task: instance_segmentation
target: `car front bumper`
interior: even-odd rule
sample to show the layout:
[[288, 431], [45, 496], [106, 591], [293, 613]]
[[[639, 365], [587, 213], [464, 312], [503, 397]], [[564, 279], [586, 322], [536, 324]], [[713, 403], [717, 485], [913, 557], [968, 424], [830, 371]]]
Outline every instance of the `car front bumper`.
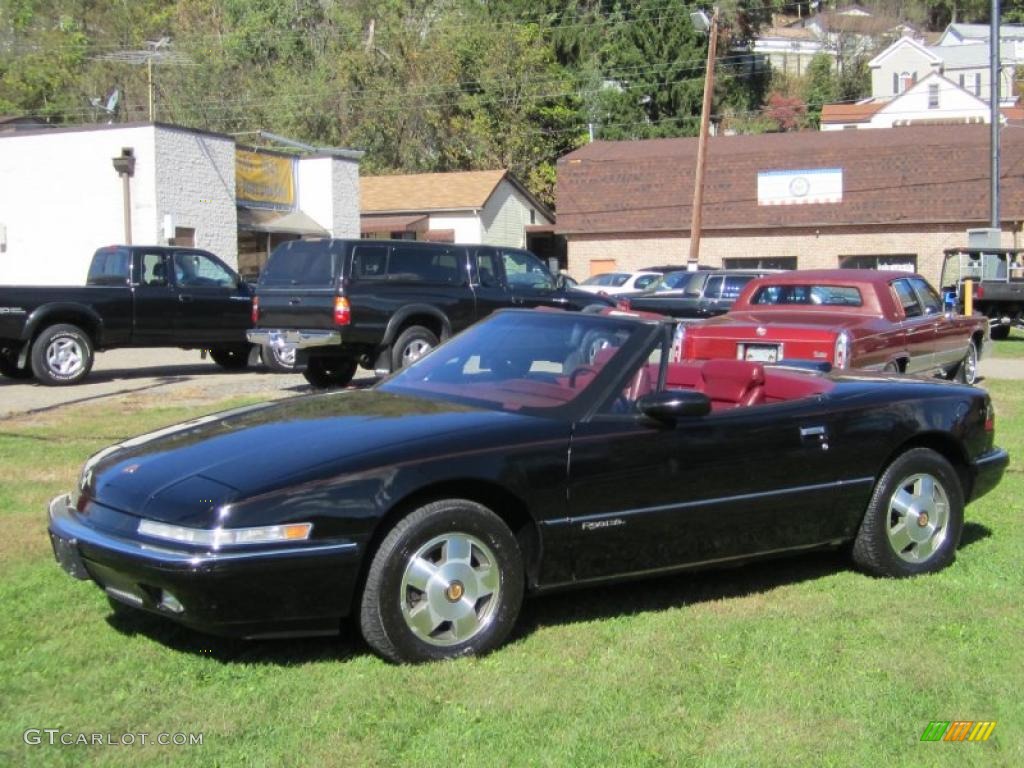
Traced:
[[999, 448], [993, 448], [974, 459], [971, 463], [973, 479], [970, 501], [976, 500], [995, 488], [998, 484], [1009, 463], [1009, 455], [1006, 450]]
[[[126, 535], [127, 526], [121, 526], [118, 535], [94, 526], [88, 513], [82, 514], [73, 506], [69, 495], [60, 495], [49, 503], [49, 533], [57, 562], [73, 577], [96, 582], [111, 599], [211, 634], [247, 637], [290, 636], [337, 633], [340, 619], [348, 613], [357, 578], [362, 547], [354, 540], [269, 546], [243, 551], [200, 551], [154, 544]], [[104, 515], [131, 522], [138, 519], [104, 508]]]

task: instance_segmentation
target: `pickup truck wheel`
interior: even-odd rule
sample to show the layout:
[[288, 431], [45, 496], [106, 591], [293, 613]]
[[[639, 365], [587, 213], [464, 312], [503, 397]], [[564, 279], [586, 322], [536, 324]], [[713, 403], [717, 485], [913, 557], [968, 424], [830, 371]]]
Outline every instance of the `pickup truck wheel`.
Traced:
[[428, 329], [421, 326], [409, 326], [399, 335], [392, 347], [392, 370], [396, 371], [411, 364], [437, 346], [439, 342], [438, 337]]
[[505, 523], [490, 509], [467, 499], [448, 499], [424, 505], [399, 521], [382, 542], [372, 560], [360, 601], [359, 622], [362, 635], [374, 651], [392, 662], [420, 662], [484, 654], [502, 643], [517, 620], [524, 593], [523, 558], [515, 537]]
[[58, 324], [44, 329], [37, 337], [33, 343], [31, 354], [31, 367], [36, 378], [45, 385], [56, 386], [73, 384], [82, 380], [91, 370], [94, 360], [92, 344], [89, 338], [79, 327], [69, 324]]
[[19, 367], [17, 363], [18, 351], [10, 348], [0, 348], [0, 375], [14, 379], [27, 379], [32, 377], [32, 373], [30, 361], [26, 362], [25, 366]]
[[997, 325], [990, 328], [990, 335], [992, 339], [998, 341], [1008, 339], [1010, 332], [1010, 325]]
[[261, 348], [261, 358], [265, 366], [271, 371], [281, 373], [293, 373], [297, 372], [296, 361], [296, 351], [294, 346], [286, 345], [279, 347], [272, 344], [264, 344]]
[[250, 352], [249, 345], [243, 345], [239, 346], [210, 348], [210, 358], [219, 366], [228, 370], [238, 370], [245, 369], [248, 364], [248, 359]]
[[309, 358], [307, 366], [303, 374], [309, 384], [316, 388], [324, 389], [332, 387], [339, 387], [347, 385], [352, 379], [357, 369], [357, 362], [351, 358]]
[[977, 380], [977, 374], [978, 354], [976, 344], [971, 340], [964, 358], [957, 367], [954, 374], [955, 380], [959, 382], [973, 385]]
[[955, 470], [945, 458], [929, 448], [914, 448], [897, 457], [884, 472], [876, 485], [853, 546], [853, 560], [863, 569], [878, 576], [903, 577], [938, 571], [953, 561], [962, 531], [964, 502], [960, 481]]

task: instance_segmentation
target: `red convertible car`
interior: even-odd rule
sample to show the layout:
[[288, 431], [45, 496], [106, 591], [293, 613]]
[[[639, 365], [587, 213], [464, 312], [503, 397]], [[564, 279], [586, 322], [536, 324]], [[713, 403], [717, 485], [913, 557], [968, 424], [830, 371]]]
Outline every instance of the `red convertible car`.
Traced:
[[936, 291], [920, 275], [867, 270], [824, 270], [791, 272], [763, 277], [748, 284], [728, 313], [686, 329], [682, 345], [683, 359], [729, 358], [769, 363], [786, 360], [807, 360], [831, 363], [834, 367], [948, 376], [972, 384], [976, 378], [977, 363], [987, 338], [987, 320], [947, 313]]

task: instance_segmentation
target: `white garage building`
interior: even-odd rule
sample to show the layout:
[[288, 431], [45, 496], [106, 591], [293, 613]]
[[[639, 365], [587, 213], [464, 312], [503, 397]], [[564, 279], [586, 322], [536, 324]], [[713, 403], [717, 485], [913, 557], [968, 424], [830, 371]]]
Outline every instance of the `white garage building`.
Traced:
[[[359, 237], [359, 195], [358, 162], [361, 152], [337, 151], [299, 156], [238, 147], [233, 137], [174, 126], [151, 123], [21, 131], [0, 136], [0, 284], [83, 284], [95, 248], [128, 241], [138, 244], [179, 244], [210, 250], [234, 267], [238, 268], [240, 234], [244, 251], [271, 246], [276, 239], [309, 235]], [[113, 161], [129, 155], [135, 160], [127, 186]]]

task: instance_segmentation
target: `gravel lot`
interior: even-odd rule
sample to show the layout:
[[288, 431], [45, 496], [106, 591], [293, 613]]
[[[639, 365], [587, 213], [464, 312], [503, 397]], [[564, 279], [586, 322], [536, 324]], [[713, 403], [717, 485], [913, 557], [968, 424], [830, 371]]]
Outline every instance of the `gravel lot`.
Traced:
[[[238, 372], [226, 372], [211, 361], [201, 359], [199, 352], [174, 349], [122, 349], [98, 354], [93, 371], [82, 384], [66, 387], [46, 387], [32, 381], [15, 381], [0, 376], [0, 420], [20, 414], [59, 409], [64, 406], [93, 401], [111, 400], [129, 395], [136, 404], [140, 397], [152, 402], [163, 400], [178, 404], [199, 404], [218, 401], [237, 395], [256, 395], [272, 399], [313, 392], [301, 374], [273, 374], [260, 365]], [[981, 376], [996, 379], [1024, 379], [1024, 359], [989, 358], [980, 361]], [[356, 386], [364, 386], [373, 381], [373, 374], [360, 369], [354, 382]]]
[[[121, 349], [97, 354], [95, 366], [90, 374], [81, 384], [65, 387], [44, 387], [33, 380], [21, 381], [0, 377], [0, 420], [19, 414], [58, 409], [64, 406], [87, 402], [110, 401], [129, 395], [137, 403], [140, 396], [155, 402], [162, 400], [176, 404], [193, 404], [219, 401], [233, 396], [256, 395], [271, 399], [313, 392], [301, 374], [273, 374], [260, 365], [238, 372], [225, 371], [208, 359], [201, 359], [200, 352], [175, 349]], [[354, 383], [365, 385], [374, 379], [371, 372], [359, 370]]]

